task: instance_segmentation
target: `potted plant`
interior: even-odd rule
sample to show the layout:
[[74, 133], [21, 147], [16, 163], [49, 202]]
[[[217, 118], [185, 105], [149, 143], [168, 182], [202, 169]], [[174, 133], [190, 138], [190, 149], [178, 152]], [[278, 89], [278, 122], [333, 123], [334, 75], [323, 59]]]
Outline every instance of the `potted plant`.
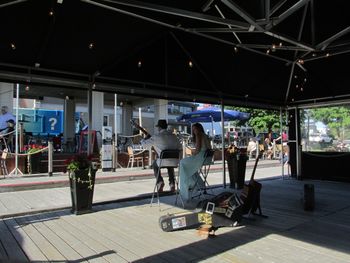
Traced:
[[92, 205], [95, 179], [97, 168], [97, 163], [92, 161], [92, 157], [85, 154], [77, 155], [67, 161], [67, 169], [69, 177], [71, 194], [72, 205], [72, 209], [71, 211], [77, 215], [93, 211], [92, 210]]

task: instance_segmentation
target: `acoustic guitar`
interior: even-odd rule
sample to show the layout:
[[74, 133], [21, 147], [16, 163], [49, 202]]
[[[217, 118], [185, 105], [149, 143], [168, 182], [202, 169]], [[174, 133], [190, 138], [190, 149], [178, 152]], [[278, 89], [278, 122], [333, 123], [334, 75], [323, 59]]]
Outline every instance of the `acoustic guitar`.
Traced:
[[134, 127], [139, 130], [145, 135], [145, 139], [147, 139], [151, 137], [151, 136], [148, 132], [147, 130], [142, 127], [137, 123], [136, 122], [135, 120], [131, 119], [130, 122], [132, 125]]
[[257, 156], [249, 183], [244, 185], [240, 198], [241, 198], [244, 204], [243, 205], [243, 214], [247, 214], [256, 213], [256, 210], [259, 209], [259, 215], [262, 215], [260, 204], [260, 193], [262, 188], [262, 184], [254, 180], [254, 177], [257, 166], [259, 160], [259, 156]]

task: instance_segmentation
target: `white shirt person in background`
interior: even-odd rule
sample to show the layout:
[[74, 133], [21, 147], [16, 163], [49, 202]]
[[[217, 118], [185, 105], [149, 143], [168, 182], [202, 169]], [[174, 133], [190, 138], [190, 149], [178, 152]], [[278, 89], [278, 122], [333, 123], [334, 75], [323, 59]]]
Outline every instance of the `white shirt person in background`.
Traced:
[[[159, 157], [162, 150], [181, 150], [182, 147], [178, 138], [171, 131], [167, 130], [168, 125], [165, 119], [160, 119], [155, 127], [159, 127], [158, 128], [159, 133], [152, 136], [141, 141], [142, 145], [146, 148], [151, 148], [152, 146], [157, 153], [158, 157], [152, 164], [154, 172], [155, 177], [157, 178], [158, 170], [160, 161]], [[169, 183], [170, 191], [175, 191], [175, 179], [174, 168], [167, 168], [169, 179]], [[160, 172], [157, 183], [158, 192], [162, 192], [164, 187], [164, 180]]]

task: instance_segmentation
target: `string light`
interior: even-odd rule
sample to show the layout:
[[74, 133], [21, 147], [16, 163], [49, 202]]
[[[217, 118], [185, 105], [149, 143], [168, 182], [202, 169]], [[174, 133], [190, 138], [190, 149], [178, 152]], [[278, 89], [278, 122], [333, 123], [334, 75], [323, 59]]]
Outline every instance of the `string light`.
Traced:
[[281, 46], [283, 45], [281, 41], [279, 44], [279, 47], [283, 47]]
[[53, 10], [50, 10], [49, 12], [49, 16], [53, 16], [54, 14]]
[[140, 67], [141, 69], [142, 63], [142, 62], [143, 61], [139, 60], [137, 65], [139, 69]]
[[192, 61], [189, 61], [188, 64], [188, 66], [192, 68], [193, 66], [193, 65]]
[[238, 48], [236, 47], [234, 47], [234, 52], [237, 53], [238, 52]]
[[30, 89], [29, 85], [28, 87], [27, 85], [25, 88], [26, 91], [29, 91]]
[[272, 44], [272, 50], [273, 52], [276, 51], [276, 45], [274, 44]]
[[13, 51], [14, 49], [15, 51], [16, 47], [14, 43], [12, 43], [10, 44], [10, 45]]
[[88, 47], [89, 47], [89, 48], [91, 51], [94, 47], [94, 43], [91, 42]]
[[269, 54], [270, 53], [270, 49], [267, 49], [266, 54]]
[[328, 53], [326, 53], [326, 57], [329, 57], [331, 55]]
[[304, 60], [300, 59], [299, 58], [297, 62], [300, 64], [304, 64]]

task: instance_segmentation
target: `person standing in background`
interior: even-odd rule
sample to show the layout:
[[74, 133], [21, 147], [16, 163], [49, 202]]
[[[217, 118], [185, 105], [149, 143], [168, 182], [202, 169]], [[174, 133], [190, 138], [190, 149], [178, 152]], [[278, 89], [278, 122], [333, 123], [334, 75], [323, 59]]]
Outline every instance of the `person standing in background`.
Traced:
[[1, 131], [8, 128], [7, 121], [12, 120], [13, 120], [14, 124], [15, 124], [16, 117], [11, 113], [8, 112], [8, 108], [7, 106], [3, 106], [1, 107], [0, 124], [0, 131]]

